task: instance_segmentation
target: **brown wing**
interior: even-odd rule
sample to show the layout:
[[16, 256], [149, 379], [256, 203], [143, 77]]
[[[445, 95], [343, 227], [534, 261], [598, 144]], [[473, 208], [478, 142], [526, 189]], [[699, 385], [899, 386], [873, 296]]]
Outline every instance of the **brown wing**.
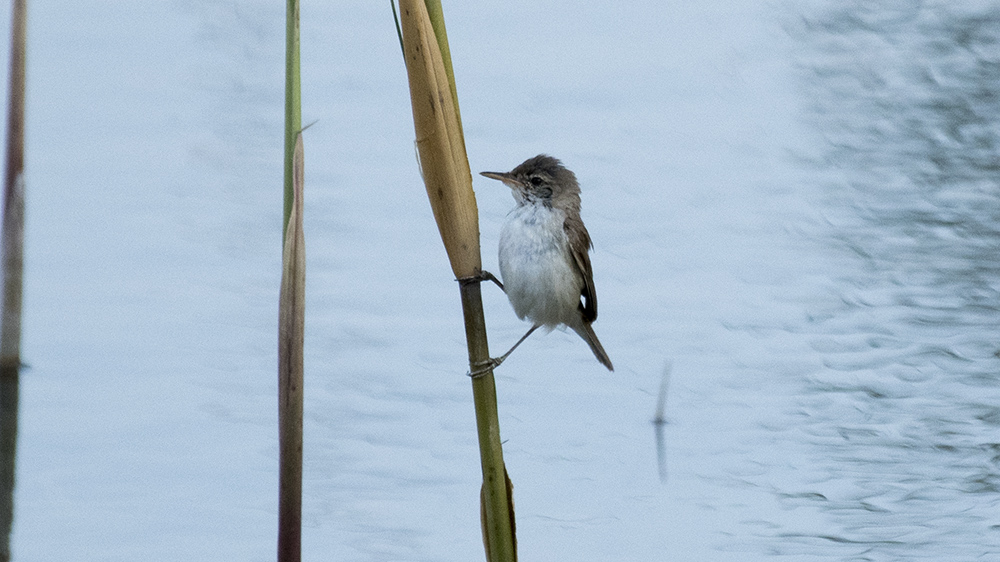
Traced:
[[577, 217], [567, 217], [564, 223], [564, 229], [567, 235], [571, 254], [584, 282], [581, 292], [583, 300], [580, 306], [583, 318], [588, 323], [595, 321], [597, 317], [597, 299], [594, 285], [592, 268], [588, 252], [592, 246], [592, 242], [582, 221]]

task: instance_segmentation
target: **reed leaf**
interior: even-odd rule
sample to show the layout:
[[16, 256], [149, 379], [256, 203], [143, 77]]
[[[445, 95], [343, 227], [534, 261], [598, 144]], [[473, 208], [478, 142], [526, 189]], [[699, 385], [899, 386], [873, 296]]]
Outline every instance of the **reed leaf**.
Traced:
[[302, 137], [298, 134], [294, 151], [293, 202], [285, 238], [279, 308], [279, 438], [280, 472], [278, 558], [280, 562], [299, 561], [301, 546], [301, 507], [303, 438], [302, 426], [303, 418], [305, 280], [305, 244], [302, 224], [304, 165]]

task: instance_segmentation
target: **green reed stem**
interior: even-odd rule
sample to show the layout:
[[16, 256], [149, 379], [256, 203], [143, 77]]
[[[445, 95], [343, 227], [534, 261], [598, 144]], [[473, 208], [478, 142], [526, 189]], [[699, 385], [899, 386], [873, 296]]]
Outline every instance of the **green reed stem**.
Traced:
[[293, 204], [293, 166], [296, 138], [302, 129], [301, 118], [300, 45], [299, 20], [299, 0], [286, 0], [286, 54], [285, 111], [284, 160], [284, 189], [283, 236], [287, 231], [289, 218]]
[[299, 59], [299, 0], [287, 0], [286, 25], [285, 159], [282, 275], [279, 302], [279, 502], [278, 562], [299, 562], [301, 558], [301, 506], [302, 502], [304, 317], [305, 311], [305, 249], [302, 225], [303, 216], [304, 161], [301, 127], [301, 101]]

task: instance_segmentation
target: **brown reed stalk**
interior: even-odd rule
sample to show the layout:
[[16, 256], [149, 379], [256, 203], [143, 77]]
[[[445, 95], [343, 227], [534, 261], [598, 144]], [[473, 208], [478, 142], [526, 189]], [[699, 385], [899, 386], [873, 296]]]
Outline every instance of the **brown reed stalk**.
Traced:
[[[481, 268], [478, 213], [459, 115], [449, 56], [447, 66], [442, 52], [449, 52], [439, 0], [399, 0], [405, 58], [409, 80], [416, 141], [424, 183], [455, 277], [461, 280], [473, 280]], [[483, 477], [481, 492], [481, 523], [487, 560], [491, 562], [512, 562], [516, 560], [516, 539], [511, 484], [504, 465], [499, 430], [494, 376], [490, 368], [483, 375], [472, 378], [472, 382]], [[489, 354], [479, 282], [460, 282], [460, 295], [464, 316], [470, 367], [474, 372], [488, 361]], [[432, 23], [430, 14], [437, 20]]]

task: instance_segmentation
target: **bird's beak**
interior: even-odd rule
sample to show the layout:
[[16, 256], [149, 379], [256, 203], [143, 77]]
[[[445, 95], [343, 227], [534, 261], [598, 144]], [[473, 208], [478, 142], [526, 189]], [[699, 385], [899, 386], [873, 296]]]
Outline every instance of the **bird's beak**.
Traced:
[[482, 176], [500, 181], [512, 189], [519, 187], [519, 182], [512, 177], [510, 173], [504, 172], [481, 172]]

